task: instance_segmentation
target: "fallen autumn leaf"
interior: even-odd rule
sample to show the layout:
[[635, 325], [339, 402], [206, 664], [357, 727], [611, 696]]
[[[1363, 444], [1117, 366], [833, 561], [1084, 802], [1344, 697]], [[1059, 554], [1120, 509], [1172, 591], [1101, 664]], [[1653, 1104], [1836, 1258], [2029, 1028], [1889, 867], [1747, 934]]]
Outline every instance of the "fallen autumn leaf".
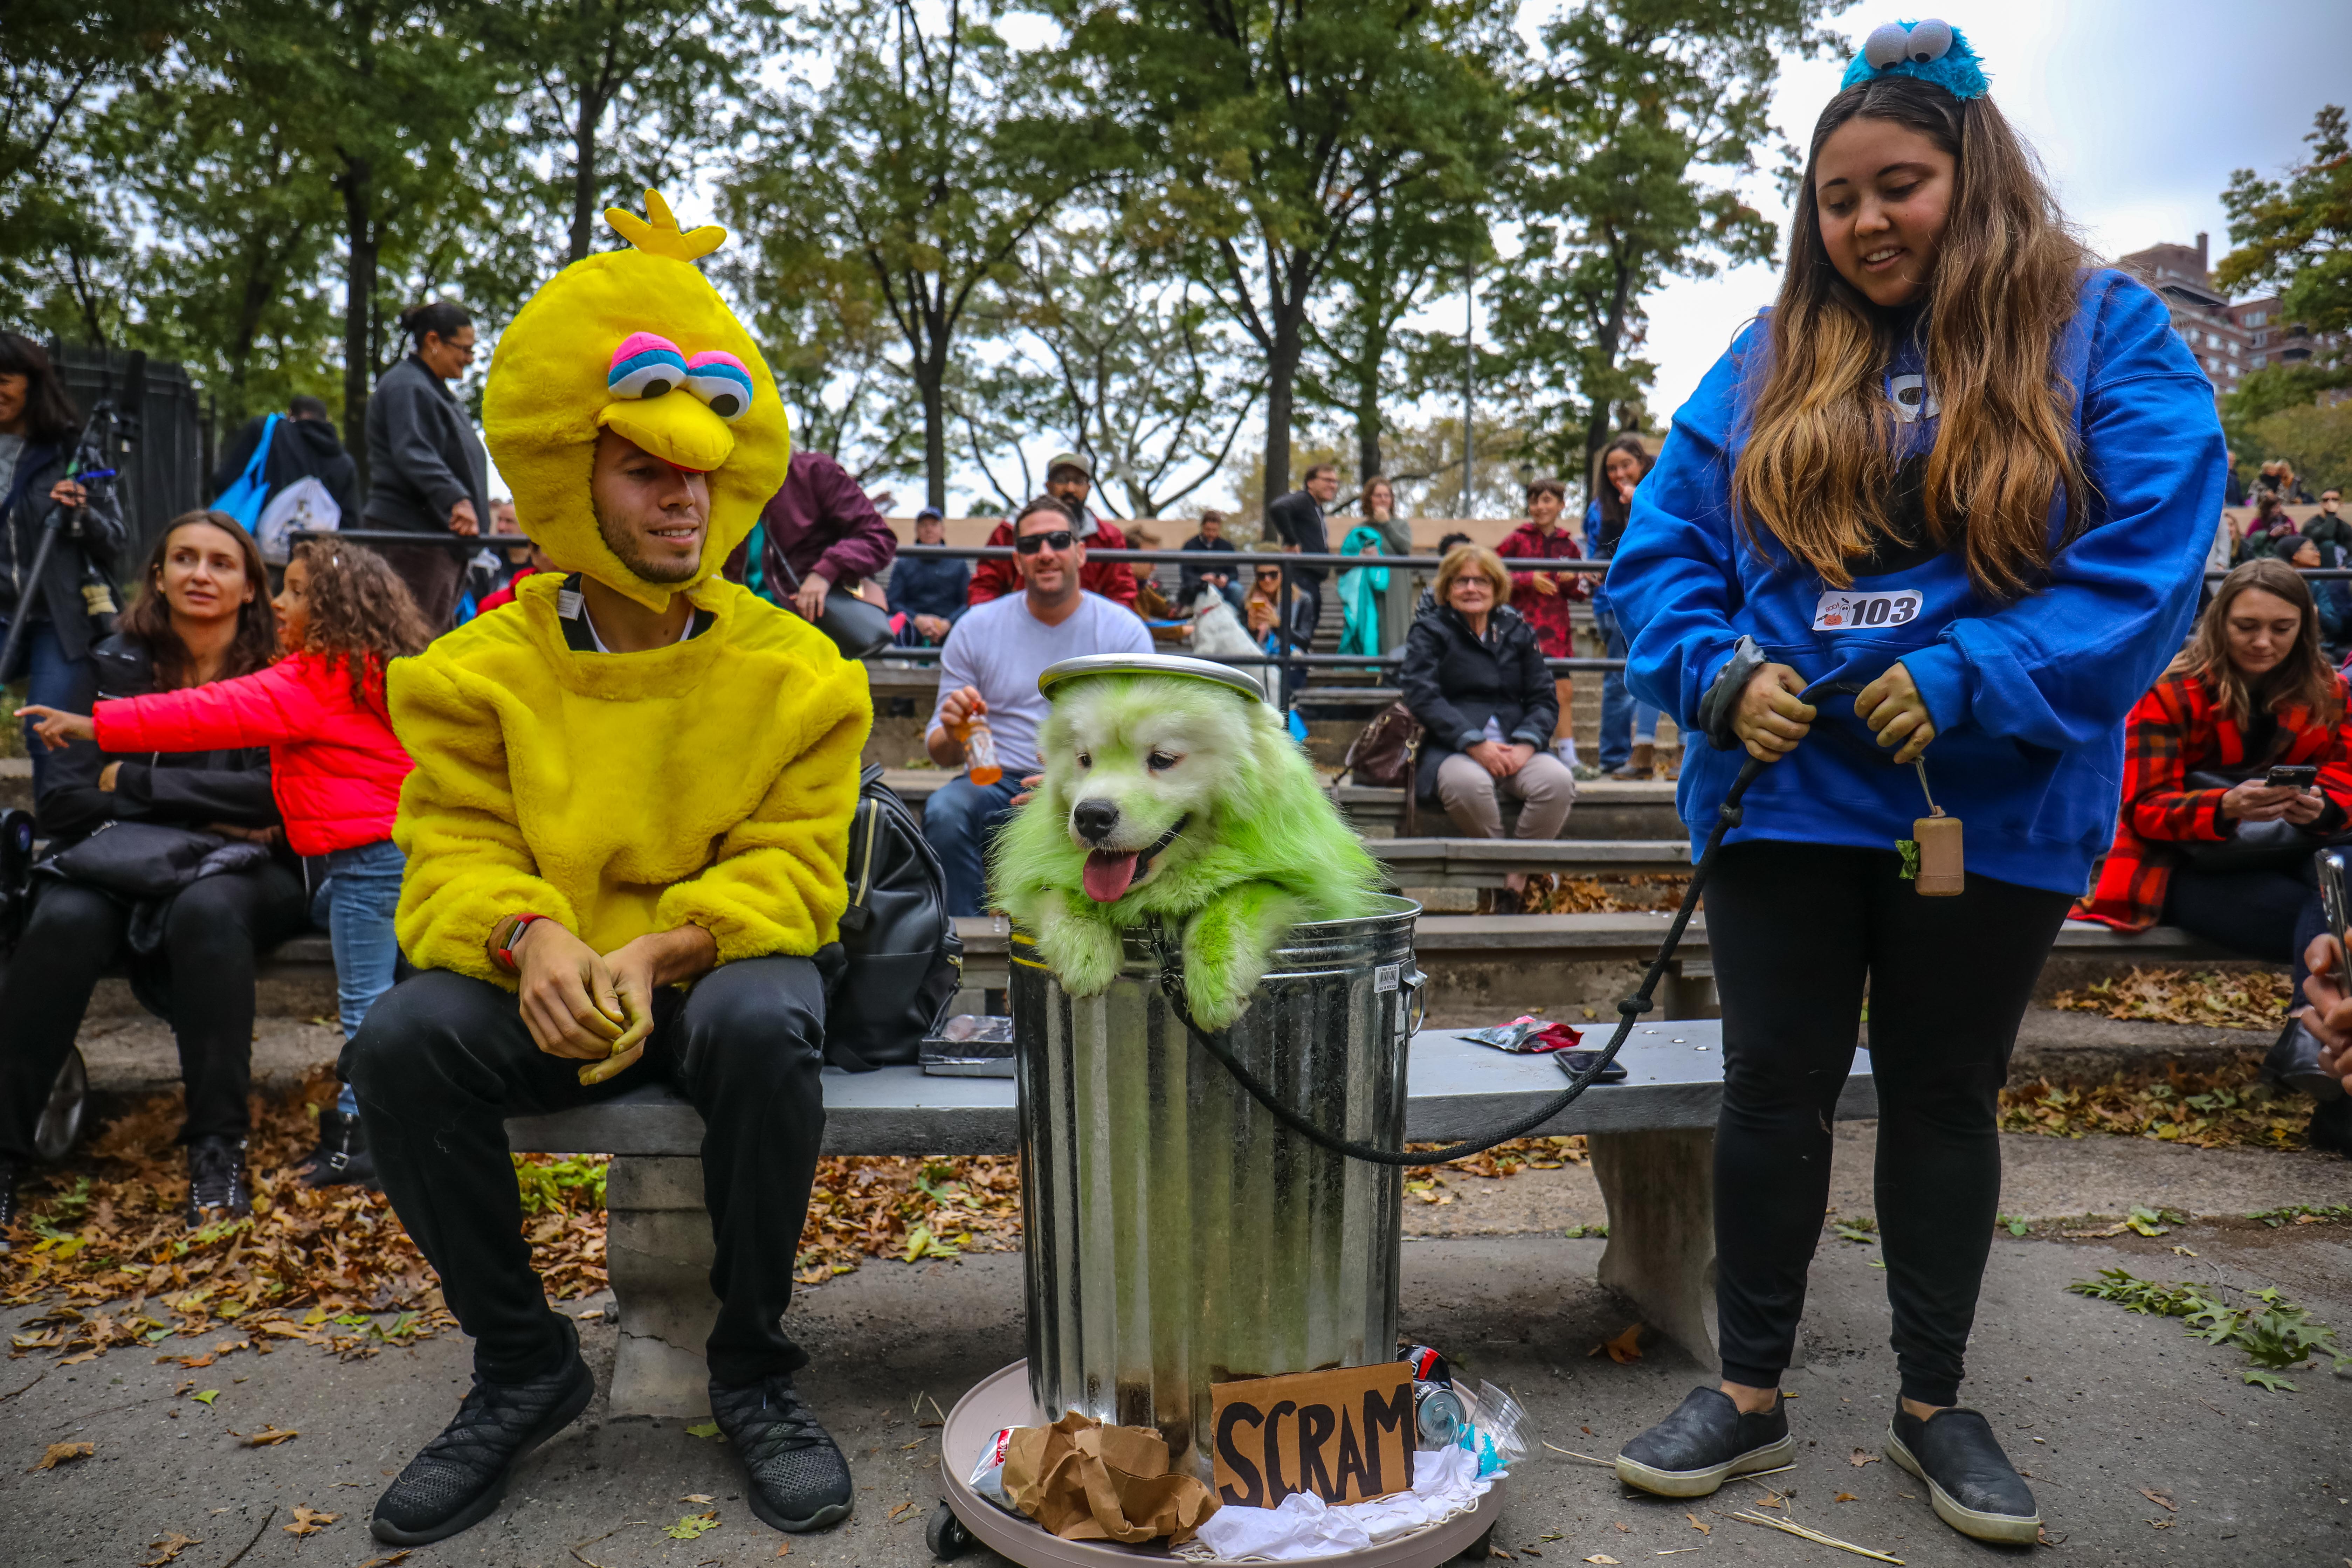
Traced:
[[1643, 1325], [1637, 1321], [1614, 1338], [1594, 1347], [1588, 1352], [1588, 1356], [1597, 1356], [1605, 1352], [1618, 1364], [1627, 1364], [1641, 1358], [1640, 1339]]
[[1857, 1447], [1851, 1452], [1850, 1464], [1858, 1468], [1872, 1463], [1882, 1462], [1879, 1456], [1872, 1455], [1863, 1448]]
[[85, 1441], [49, 1444], [42, 1459], [28, 1469], [27, 1473], [37, 1470], [48, 1470], [62, 1463], [89, 1457], [94, 1453], [93, 1443]]
[[142, 1568], [160, 1568], [173, 1562], [189, 1546], [201, 1543], [201, 1539], [173, 1531], [150, 1542], [159, 1554], [142, 1562]]
[[243, 1446], [249, 1447], [274, 1446], [283, 1443], [299, 1436], [299, 1429], [279, 1430], [271, 1426], [266, 1426], [262, 1430], [243, 1438]]
[[294, 1521], [282, 1528], [285, 1532], [302, 1538], [317, 1533], [325, 1527], [337, 1521], [341, 1517], [339, 1513], [319, 1511], [303, 1505], [298, 1505], [293, 1509]]
[[2155, 1504], [2169, 1511], [2178, 1512], [2177, 1503], [2166, 1494], [2145, 1488], [2139, 1488], [2140, 1494]]
[[1711, 1526], [1698, 1520], [1695, 1513], [1686, 1512], [1685, 1517], [1692, 1528], [1706, 1535], [1711, 1535]]

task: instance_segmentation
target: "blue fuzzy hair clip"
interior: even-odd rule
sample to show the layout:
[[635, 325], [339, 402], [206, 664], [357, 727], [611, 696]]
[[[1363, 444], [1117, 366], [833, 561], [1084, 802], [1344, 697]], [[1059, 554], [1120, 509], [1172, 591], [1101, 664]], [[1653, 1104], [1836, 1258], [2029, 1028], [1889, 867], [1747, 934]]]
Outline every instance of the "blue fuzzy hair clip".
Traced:
[[1959, 29], [1936, 17], [1911, 23], [1889, 22], [1873, 29], [1850, 64], [1841, 82], [1841, 89], [1888, 76], [1906, 76], [1940, 87], [1962, 101], [1980, 97], [1990, 90], [1980, 60]]

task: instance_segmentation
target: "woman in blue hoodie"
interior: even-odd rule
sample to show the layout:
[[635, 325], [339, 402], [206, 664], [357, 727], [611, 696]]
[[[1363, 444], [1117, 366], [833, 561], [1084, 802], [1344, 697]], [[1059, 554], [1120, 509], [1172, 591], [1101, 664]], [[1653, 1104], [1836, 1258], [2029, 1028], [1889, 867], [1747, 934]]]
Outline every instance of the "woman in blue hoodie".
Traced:
[[[1878, 28], [1815, 126], [1776, 310], [1744, 331], [1683, 409], [1634, 502], [1606, 590], [1630, 637], [1628, 685], [1712, 744], [1685, 751], [1679, 813], [1701, 840], [1747, 756], [1765, 761], [1706, 884], [1706, 921], [1724, 1016], [1725, 1096], [1717, 1135], [1715, 1195], [1722, 1378], [1624, 1447], [1617, 1468], [1627, 1483], [1669, 1496], [1705, 1496], [1729, 1476], [1785, 1465], [1796, 1452], [1780, 1399], [1829, 1190], [1832, 1111], [1854, 1054], [1866, 989], [1878, 1120], [1876, 1194], [1901, 1385], [1887, 1454], [1926, 1481], [1937, 1515], [1971, 1537], [2032, 1543], [2040, 1522], [2032, 1493], [1958, 1389], [2000, 1193], [1996, 1099], [2030, 991], [2063, 917], [2109, 840], [2119, 797], [2124, 719], [2183, 641], [2221, 496], [2225, 458], [2210, 390], [2153, 292], [2090, 261], [2071, 238], [2031, 155], [1988, 98], [1975, 56], [1954, 29], [1936, 20]], [[1928, 789], [1965, 826], [1966, 891], [1923, 898], [1906, 852]]]

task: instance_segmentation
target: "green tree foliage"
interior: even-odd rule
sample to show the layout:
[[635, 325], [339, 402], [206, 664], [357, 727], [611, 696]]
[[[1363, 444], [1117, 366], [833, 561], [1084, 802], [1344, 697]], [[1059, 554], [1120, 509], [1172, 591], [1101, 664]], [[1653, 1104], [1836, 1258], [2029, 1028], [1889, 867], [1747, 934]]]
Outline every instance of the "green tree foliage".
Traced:
[[2281, 181], [2263, 180], [2253, 170], [2237, 170], [2221, 198], [2231, 219], [2230, 236], [2236, 248], [2221, 258], [2215, 270], [2216, 285], [2236, 293], [2264, 286], [2278, 288], [2284, 318], [2318, 331], [2352, 331], [2352, 150], [2344, 107], [2322, 107], [2305, 140], [2313, 155]]
[[[816, 299], [870, 300], [897, 338], [896, 356], [922, 411], [922, 463], [930, 505], [946, 505], [948, 384], [958, 344], [991, 284], [1012, 280], [1017, 247], [1089, 177], [1097, 142], [1074, 122], [1049, 56], [1013, 51], [995, 27], [992, 0], [951, 0], [941, 9], [906, 0], [824, 0], [809, 15], [798, 43], [830, 69], [827, 79], [800, 75], [763, 118], [769, 128], [727, 193], [730, 217], [752, 235], [759, 258], [749, 281], [755, 305], [782, 321]], [[844, 270], [860, 275], [863, 289], [848, 291]]]
[[113, 167], [88, 146], [90, 123], [122, 89], [146, 80], [170, 51], [179, 7], [152, 0], [8, 0], [0, 31], [0, 321], [44, 327], [67, 336], [104, 343], [117, 335], [121, 322], [117, 270], [127, 254], [113, 218], [121, 204], [110, 184]]
[[560, 153], [545, 205], [567, 223], [566, 261], [582, 259], [593, 248], [604, 207], [619, 202], [636, 211], [642, 189], [675, 186], [704, 153], [731, 140], [747, 70], [772, 42], [776, 8], [766, 0], [732, 0], [721, 6], [697, 0], [509, 0], [482, 7], [483, 37], [499, 65], [529, 86], [520, 103], [525, 141]]
[[1495, 281], [1493, 331], [1506, 347], [1534, 456], [1562, 472], [1584, 473], [1629, 405], [1637, 404], [1655, 371], [1640, 354], [1648, 321], [1642, 300], [1669, 278], [1712, 276], [1721, 266], [1771, 258], [1776, 226], [1740, 198], [1731, 181], [1757, 172], [1759, 154], [1771, 144], [1770, 96], [1781, 54], [1820, 48], [1821, 0], [1588, 0], [1544, 26], [1540, 63], [1522, 96], [1508, 200], [1524, 219], [1521, 255]]
[[2326, 489], [2352, 487], [2352, 400], [2325, 406], [2307, 401], [2253, 420], [2244, 426], [2240, 451], [2252, 458], [2241, 468], [2244, 472], [2259, 462], [2278, 457], [2290, 461], [2305, 491], [2315, 498]]
[[1433, 198], [1456, 204], [1475, 197], [1501, 90], [1499, 60], [1513, 7], [1488, 0], [1055, 0], [1101, 105], [1123, 132], [1129, 175], [1127, 219], [1139, 244], [1173, 254], [1216, 298], [1265, 360], [1267, 433], [1261, 479], [1265, 500], [1288, 489], [1294, 409], [1310, 318], [1336, 261], [1362, 243], [1376, 203]]

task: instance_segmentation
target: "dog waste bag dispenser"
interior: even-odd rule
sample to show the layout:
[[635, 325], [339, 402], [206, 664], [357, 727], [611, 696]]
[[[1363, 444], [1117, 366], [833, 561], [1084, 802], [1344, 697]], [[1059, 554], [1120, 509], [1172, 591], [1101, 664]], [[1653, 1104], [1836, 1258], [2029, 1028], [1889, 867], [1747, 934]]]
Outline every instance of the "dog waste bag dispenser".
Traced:
[[[1389, 1361], [1395, 1357], [1402, 1172], [1328, 1153], [1279, 1126], [1220, 1064], [1192, 1044], [1160, 991], [1156, 960], [1142, 932], [1129, 935], [1121, 973], [1104, 995], [1069, 998], [1015, 930], [1012, 982], [1018, 1069], [1031, 1394], [1049, 1417], [1073, 1408], [1111, 1423], [1154, 1426], [1168, 1439], [1172, 1467], [1210, 1476], [1212, 1383]], [[1370, 917], [1298, 925], [1278, 945], [1263, 984], [1228, 1037], [1237, 1056], [1318, 1126], [1352, 1139], [1400, 1143], [1406, 1110], [1406, 1048], [1419, 983], [1411, 940], [1418, 905], [1385, 896]]]

